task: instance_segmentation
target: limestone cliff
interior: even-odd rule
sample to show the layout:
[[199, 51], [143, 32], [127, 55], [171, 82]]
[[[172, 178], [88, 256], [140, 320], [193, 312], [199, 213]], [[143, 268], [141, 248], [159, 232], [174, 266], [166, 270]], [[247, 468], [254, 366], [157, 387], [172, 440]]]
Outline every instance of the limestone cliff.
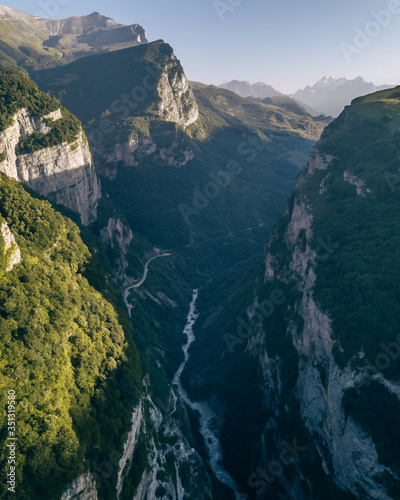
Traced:
[[[35, 133], [47, 134], [50, 130], [43, 119], [32, 115], [27, 109], [22, 108], [14, 116], [14, 123], [0, 134], [0, 150], [5, 153], [6, 159], [0, 163], [0, 170], [9, 176], [26, 184], [38, 193], [47, 197], [53, 202], [64, 205], [74, 211], [79, 213], [83, 224], [87, 225], [96, 219], [98, 201], [100, 197], [100, 185], [92, 164], [91, 156], [87, 142], [82, 131], [73, 145], [65, 143], [28, 154], [17, 154], [17, 147], [20, 142]], [[61, 119], [61, 110], [52, 113], [45, 118]]]
[[4, 242], [4, 250], [6, 257], [6, 272], [11, 271], [15, 265], [21, 263], [21, 255], [19, 247], [16, 243], [14, 235], [12, 234], [6, 221], [2, 221], [0, 229], [0, 232]]
[[[400, 406], [399, 397], [398, 358], [400, 354], [397, 316], [387, 322], [391, 311], [396, 310], [397, 299], [391, 304], [387, 292], [397, 281], [398, 253], [396, 245], [398, 231], [391, 232], [390, 228], [397, 227], [398, 202], [397, 183], [397, 129], [391, 125], [392, 116], [386, 115], [394, 99], [393, 116], [397, 116], [397, 92], [385, 91], [355, 101], [324, 133], [311, 155], [307, 166], [298, 178], [297, 189], [270, 240], [265, 259], [264, 285], [258, 290], [254, 306], [248, 310], [249, 319], [253, 310], [260, 309], [258, 295], [262, 293], [281, 298], [276, 310], [264, 314], [248, 340], [247, 350], [258, 359], [264, 395], [264, 404], [271, 416], [259, 441], [259, 457], [253, 464], [254, 474], [247, 483], [252, 486], [260, 479], [257, 499], [268, 499], [280, 489], [282, 498], [358, 498], [388, 500], [399, 496], [397, 452], [391, 445], [398, 439], [389, 422]], [[279, 448], [288, 431], [284, 423], [289, 421], [304, 443], [294, 462], [295, 474], [276, 474], [271, 482], [271, 464], [275, 458], [272, 450]], [[370, 316], [380, 313], [379, 328], [372, 326]], [[375, 148], [378, 140], [387, 156]], [[280, 467], [285, 468], [288, 464], [281, 460]], [[382, 304], [377, 297], [386, 296]]]
[[107, 251], [110, 247], [114, 251], [116, 256], [113, 263], [112, 274], [112, 278], [115, 282], [119, 281], [123, 283], [127, 280], [126, 271], [129, 265], [127, 256], [129, 248], [133, 239], [133, 235], [131, 229], [118, 218], [110, 218], [106, 227], [102, 228], [100, 231], [100, 241]]
[[195, 97], [180, 64], [176, 59], [175, 55], [171, 53], [171, 62], [168, 66], [162, 73], [157, 89], [160, 100], [159, 105], [159, 112], [161, 117], [166, 121], [171, 121], [176, 123], [181, 126], [186, 127], [193, 123], [198, 119], [199, 113]]
[[[288, 322], [286, 334], [298, 353], [298, 372], [295, 392], [300, 404], [300, 416], [310, 433], [315, 436], [322, 465], [328, 475], [332, 476], [339, 487], [356, 495], [362, 490], [367, 498], [390, 499], [385, 490], [375, 479], [387, 470], [379, 461], [374, 442], [350, 417], [346, 418], [342, 403], [345, 391], [354, 386], [359, 378], [357, 374], [347, 367], [341, 370], [331, 353], [334, 344], [330, 317], [321, 308], [314, 298], [313, 289], [316, 279], [315, 268], [336, 249], [334, 244], [320, 255], [313, 244], [313, 217], [310, 205], [306, 198], [299, 194], [295, 198], [290, 220], [284, 236], [291, 258], [284, 267], [277, 267], [270, 252], [266, 257], [266, 281], [278, 280], [284, 286], [295, 282], [299, 295], [292, 306], [301, 321], [301, 328], [293, 321]], [[270, 381], [279, 377], [282, 363], [279, 359], [270, 359], [264, 343], [265, 333], [261, 336], [252, 339], [248, 346], [258, 353], [266, 391], [270, 391], [274, 386]], [[309, 171], [313, 172], [321, 166], [319, 155], [309, 163]], [[281, 396], [281, 387], [275, 390], [276, 402]], [[301, 239], [300, 234], [305, 235], [305, 241]], [[304, 181], [301, 177], [299, 184]]]
[[[200, 498], [207, 500], [211, 500], [212, 496], [211, 482], [207, 473], [202, 459], [198, 453], [191, 447], [185, 434], [190, 427], [185, 408], [172, 390], [169, 402], [166, 406], [158, 400], [159, 406], [155, 404], [149, 394], [149, 379], [147, 376], [144, 380], [145, 392], [141, 401], [132, 416], [132, 425], [124, 445], [122, 456], [118, 459], [103, 463], [104, 470], [117, 469], [116, 495], [117, 499], [127, 495], [124, 489], [125, 481], [130, 483], [135, 476], [132, 500], [146, 500], [160, 497], [160, 492], [172, 500], [189, 500]], [[60, 500], [97, 500], [96, 479], [90, 474], [83, 474], [64, 492]], [[146, 454], [145, 464], [138, 465], [136, 456]], [[98, 467], [96, 477], [102, 479], [102, 469]], [[130, 473], [135, 466], [135, 472]]]
[[74, 481], [68, 489], [62, 495], [60, 500], [98, 500], [97, 490], [95, 482], [91, 474], [82, 474], [78, 479]]
[[172, 166], [179, 168], [186, 165], [194, 156], [192, 149], [182, 144], [178, 132], [174, 134], [175, 137], [168, 146], [161, 146], [157, 144], [157, 138], [143, 137], [116, 144], [112, 149], [108, 149], [101, 146], [92, 146], [93, 156], [97, 172], [101, 175], [113, 180], [117, 174], [117, 164], [122, 164], [125, 166], [138, 166], [143, 158], [147, 157], [159, 165]]
[[[66, 108], [76, 115], [82, 122], [87, 135], [97, 169], [102, 175], [111, 163], [129, 166], [137, 166], [143, 157], [150, 157], [157, 165], [171, 165], [179, 167], [184, 165], [194, 157], [184, 130], [197, 121], [199, 114], [198, 104], [180, 62], [176, 57], [172, 48], [161, 40], [109, 54], [104, 54], [79, 60], [65, 66], [35, 73], [33, 77], [41, 89], [56, 96]], [[109, 74], [114, 76], [104, 85], [104, 67], [108, 68]]]
[[[95, 141], [91, 144], [97, 171], [112, 179], [115, 174], [115, 168], [110, 172], [106, 171], [110, 165], [119, 163], [128, 166], [138, 166], [143, 157], [149, 157], [158, 164], [179, 167], [186, 165], [194, 156], [193, 151], [184, 139], [180, 129], [184, 129], [196, 122], [199, 116], [199, 109], [194, 95], [181, 65], [170, 48], [166, 45], [169, 58], [158, 68], [158, 78], [151, 119], [146, 116], [146, 111], [140, 119], [147, 121], [147, 129], [144, 134], [140, 126], [140, 131], [136, 130], [135, 122], [129, 119], [115, 125], [118, 129], [117, 137], [127, 139], [109, 144], [107, 140], [102, 140], [98, 145]], [[155, 133], [152, 123], [161, 122], [159, 126], [161, 130]], [[92, 136], [89, 132], [89, 139], [97, 137], [98, 133]], [[177, 128], [166, 128], [173, 123]]]
[[[168, 405], [156, 405], [148, 393], [149, 385], [149, 380], [147, 376], [144, 382], [146, 390], [140, 406], [133, 416], [132, 432], [128, 437], [124, 454], [120, 462], [119, 478], [129, 473], [136, 448], [136, 443], [140, 435], [147, 440], [147, 459], [149, 467], [142, 471], [140, 481], [135, 490], [133, 500], [145, 500], [151, 498], [157, 498], [163, 491], [165, 496], [173, 500], [179, 500], [199, 498], [206, 500], [211, 500], [212, 496], [211, 482], [205, 469], [203, 461], [197, 451], [191, 447], [185, 434], [190, 428], [186, 411], [172, 389]], [[118, 495], [122, 489], [123, 480], [119, 479], [117, 487]]]

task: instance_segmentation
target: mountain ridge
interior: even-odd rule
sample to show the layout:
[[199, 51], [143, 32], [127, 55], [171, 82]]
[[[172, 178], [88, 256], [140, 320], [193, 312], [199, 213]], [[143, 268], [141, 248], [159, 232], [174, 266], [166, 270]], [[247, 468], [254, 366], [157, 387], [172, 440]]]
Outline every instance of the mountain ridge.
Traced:
[[263, 82], [259, 82], [252, 84], [248, 81], [233, 80], [229, 82], [226, 81], [222, 84], [217, 87], [232, 91], [244, 98], [250, 97], [263, 98], [273, 97], [278, 96], [282, 96], [283, 94], [275, 89], [271, 86]]
[[290, 97], [316, 109], [320, 110], [325, 114], [336, 117], [340, 114], [346, 105], [350, 105], [352, 100], [358, 97], [391, 88], [391, 85], [380, 85], [378, 86], [371, 82], [367, 82], [364, 78], [360, 77], [350, 79], [343, 77], [339, 78], [327, 77], [325, 76], [312, 86], [307, 86], [290, 95]]
[[123, 25], [112, 19], [95, 12], [85, 16], [75, 16], [60, 20], [48, 19], [30, 15], [5, 6], [0, 6], [0, 64], [23, 68], [30, 71], [61, 65], [72, 61], [87, 54], [104, 53], [142, 44], [148, 43], [144, 29], [139, 24]]
[[260, 82], [252, 84], [248, 81], [243, 81], [233, 80], [230, 82], [225, 82], [218, 88], [225, 88], [234, 92], [242, 97], [257, 98], [265, 99], [270, 97], [285, 96], [289, 97], [295, 101], [313, 116], [317, 116], [322, 115], [336, 117], [340, 114], [346, 105], [350, 105], [352, 100], [358, 97], [376, 92], [381, 90], [385, 90], [393, 87], [393, 85], [376, 85], [372, 82], [368, 82], [361, 76], [352, 79], [345, 77], [334, 78], [331, 76], [324, 76], [313, 85], [309, 85], [291, 94], [283, 94], [266, 83]]

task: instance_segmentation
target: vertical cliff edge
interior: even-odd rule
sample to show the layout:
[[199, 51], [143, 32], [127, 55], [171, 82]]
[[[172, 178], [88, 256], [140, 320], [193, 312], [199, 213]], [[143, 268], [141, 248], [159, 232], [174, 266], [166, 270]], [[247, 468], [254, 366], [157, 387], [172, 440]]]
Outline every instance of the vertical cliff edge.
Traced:
[[[13, 70], [2, 70], [0, 77], [0, 89], [2, 100], [2, 129], [0, 133], [0, 170], [9, 176], [22, 182], [51, 201], [64, 206], [80, 214], [83, 225], [87, 225], [96, 220], [98, 201], [101, 195], [99, 181], [95, 172], [87, 140], [78, 120], [54, 99], [40, 92], [34, 84], [20, 73]], [[19, 107], [17, 103], [24, 103], [25, 107]]]
[[[400, 224], [398, 186], [399, 88], [355, 100], [325, 131], [298, 180], [296, 192], [285, 214], [281, 218], [269, 243], [266, 259], [264, 285], [258, 290], [253, 309], [261, 312], [261, 317], [248, 341], [247, 349], [259, 360], [261, 379], [266, 396], [264, 403], [271, 415], [260, 441], [259, 458], [253, 465], [253, 475], [247, 484], [254, 487], [258, 478], [257, 498], [270, 498], [271, 492], [281, 491], [282, 498], [355, 498], [389, 499], [398, 497], [400, 491], [398, 454], [399, 432], [394, 423], [400, 414], [399, 356], [400, 350], [398, 325], [400, 318], [399, 272], [400, 264], [398, 249]], [[271, 477], [271, 465], [283, 443], [288, 440], [288, 421], [295, 437], [302, 442], [291, 468], [281, 463], [282, 471]], [[276, 297], [276, 308], [272, 313], [267, 300]], [[272, 485], [259, 475], [268, 470]]]

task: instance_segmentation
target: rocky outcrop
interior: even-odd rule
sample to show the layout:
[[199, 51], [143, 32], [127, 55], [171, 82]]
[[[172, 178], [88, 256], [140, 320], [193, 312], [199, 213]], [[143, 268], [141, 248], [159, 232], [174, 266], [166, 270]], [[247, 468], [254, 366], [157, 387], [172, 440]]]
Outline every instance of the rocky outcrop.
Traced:
[[113, 150], [107, 150], [101, 146], [92, 148], [94, 160], [97, 172], [101, 175], [113, 180], [117, 174], [117, 169], [115, 164], [122, 161], [125, 166], [139, 166], [142, 158], [151, 156], [154, 161], [159, 165], [172, 166], [179, 168], [185, 165], [194, 158], [193, 150], [182, 147], [177, 136], [169, 147], [158, 147], [156, 139], [142, 137], [137, 140], [132, 140], [125, 143], [115, 145]]
[[328, 155], [321, 152], [315, 147], [311, 153], [305, 169], [304, 169], [299, 177], [298, 182], [298, 187], [302, 186], [306, 178], [311, 175], [317, 170], [327, 170], [330, 165], [331, 165], [333, 160], [335, 159], [332, 155]]
[[119, 218], [110, 218], [106, 227], [100, 231], [100, 239], [105, 248], [110, 248], [114, 250], [117, 255], [113, 263], [113, 268], [112, 270], [114, 279], [118, 281], [125, 282], [126, 280], [126, 271], [129, 265], [127, 257], [127, 253], [133, 238], [133, 234], [130, 228], [123, 223]]
[[[199, 116], [199, 111], [196, 99], [184, 73], [183, 69], [170, 48], [170, 55], [162, 67], [158, 68], [159, 73], [157, 86], [154, 98], [154, 113], [157, 117], [154, 121], [171, 122], [178, 126], [175, 130], [171, 129], [166, 133], [150, 133], [136, 132], [129, 120], [119, 125], [119, 136], [129, 135], [130, 139], [125, 142], [118, 142], [109, 146], [93, 144], [92, 149], [97, 172], [110, 179], [115, 178], [116, 170], [112, 165], [121, 162], [126, 166], [138, 166], [144, 157], [151, 157], [154, 162], [159, 165], [182, 167], [194, 158], [193, 152], [186, 144], [181, 130], [196, 122]], [[153, 123], [153, 116], [150, 121]]]
[[140, 403], [138, 408], [135, 411], [132, 416], [132, 426], [130, 431], [126, 442], [124, 446], [124, 451], [122, 456], [119, 462], [119, 467], [117, 483], [117, 492], [118, 498], [122, 491], [123, 486], [124, 478], [129, 472], [131, 467], [132, 459], [135, 451], [140, 429], [142, 424], [143, 416], [142, 407], [142, 403]]
[[[165, 493], [165, 497], [176, 500], [199, 498], [206, 500], [212, 500], [212, 491], [211, 482], [204, 468], [204, 463], [196, 450], [192, 448], [181, 429], [188, 426], [187, 414], [183, 407], [179, 408], [183, 413], [185, 421], [176, 420], [168, 415], [163, 415], [160, 410], [153, 402], [149, 395], [144, 398], [147, 416], [141, 431], [149, 435], [151, 427], [158, 436], [150, 435], [150, 448], [148, 454], [148, 460], [150, 467], [144, 471], [139, 485], [132, 500], [145, 500], [151, 498], [157, 498], [157, 490], [162, 489]], [[175, 466], [173, 471], [169, 470], [169, 462], [172, 457]], [[183, 475], [182, 471], [190, 471], [190, 474]], [[174, 409], [168, 413], [174, 413]]]
[[[161, 118], [167, 121], [172, 121], [185, 128], [198, 120], [199, 112], [196, 100], [183, 71], [178, 62], [172, 62], [170, 66], [162, 74], [157, 89], [158, 94], [160, 98], [159, 109], [159, 113]], [[177, 59], [172, 54], [172, 61]]]
[[[205, 500], [212, 500], [211, 483], [205, 470], [203, 461], [196, 451], [191, 447], [181, 428], [190, 428], [187, 415], [184, 406], [179, 406], [180, 417], [176, 419], [172, 417], [176, 412], [178, 399], [172, 389], [170, 399], [166, 406], [158, 400], [156, 405], [149, 393], [149, 377], [145, 376], [144, 382], [145, 392], [138, 407], [134, 411], [132, 418], [132, 426], [125, 443], [123, 455], [120, 460], [117, 484], [117, 499], [123, 493], [124, 478], [128, 477], [131, 468], [139, 437], [147, 441], [147, 461], [149, 466], [140, 472], [141, 478], [135, 489], [133, 500], [145, 500], [159, 497], [158, 490], [165, 491], [164, 497], [174, 500], [201, 498]], [[181, 468], [182, 464], [186, 470], [190, 470], [190, 475], [181, 479]], [[171, 458], [176, 466], [171, 468]], [[183, 486], [184, 481], [187, 491]]]
[[[345, 390], [354, 386], [356, 375], [350, 369], [340, 370], [332, 355], [333, 344], [331, 322], [329, 318], [319, 307], [313, 297], [313, 288], [316, 278], [314, 270], [318, 262], [315, 250], [311, 249], [312, 233], [312, 216], [305, 202], [300, 202], [296, 199], [292, 217], [286, 233], [288, 245], [293, 251], [290, 268], [294, 275], [302, 277], [298, 285], [302, 295], [296, 304], [298, 314], [304, 319], [304, 325], [301, 330], [293, 324], [289, 324], [288, 332], [299, 355], [299, 371], [297, 383], [297, 395], [300, 402], [302, 420], [311, 433], [319, 436], [323, 463], [332, 463], [332, 473], [339, 486], [357, 495], [361, 488], [370, 498], [389, 499], [381, 485], [373, 478], [384, 473], [385, 467], [379, 464], [378, 457], [373, 441], [350, 418], [346, 419], [342, 405], [342, 400]], [[296, 244], [300, 229], [306, 229], [306, 248], [302, 251]], [[323, 380], [319, 366], [324, 367], [325, 375]]]
[[1, 235], [4, 241], [4, 251], [6, 255], [6, 271], [8, 272], [12, 270], [14, 266], [22, 262], [20, 250], [16, 243], [15, 238], [9, 228], [8, 224], [4, 221], [1, 225], [0, 230]]
[[343, 175], [344, 180], [350, 184], [355, 186], [356, 187], [357, 195], [364, 197], [365, 197], [367, 193], [371, 193], [371, 190], [366, 188], [365, 181], [356, 177], [349, 172], [345, 171]]
[[82, 474], [78, 479], [74, 481], [68, 489], [62, 495], [60, 500], [98, 500], [97, 490], [95, 482], [91, 474]]
[[[14, 115], [14, 123], [4, 131], [0, 133], [0, 151], [5, 153], [6, 159], [0, 163], [0, 170], [9, 176], [24, 183], [53, 202], [63, 205], [74, 211], [79, 213], [83, 224], [87, 225], [95, 220], [97, 215], [97, 204], [100, 197], [100, 185], [92, 163], [91, 156], [87, 142], [82, 131], [73, 145], [65, 143], [28, 154], [17, 154], [16, 149], [19, 143], [34, 133], [48, 133], [50, 129], [41, 118], [33, 116], [24, 108]], [[61, 110], [52, 113], [47, 117], [55, 120], [61, 118]]]

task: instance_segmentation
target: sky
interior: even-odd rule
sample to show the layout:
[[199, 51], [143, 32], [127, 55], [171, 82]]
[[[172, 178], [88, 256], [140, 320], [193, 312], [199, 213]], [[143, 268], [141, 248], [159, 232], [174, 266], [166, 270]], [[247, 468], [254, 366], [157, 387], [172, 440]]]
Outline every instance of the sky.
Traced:
[[377, 84], [400, 85], [400, 58], [398, 49], [400, 36], [400, 0], [172, 0], [14, 0], [10, 2], [3, 0], [2, 4], [27, 13], [55, 19], [85, 15], [97, 11], [124, 24], [138, 23], [145, 28], [149, 41], [161, 39], [170, 44], [181, 61], [187, 76], [190, 80], [217, 85], [233, 79], [264, 82], [285, 93], [291, 93], [308, 85], [312, 85], [324, 76], [356, 78], [360, 76]]

